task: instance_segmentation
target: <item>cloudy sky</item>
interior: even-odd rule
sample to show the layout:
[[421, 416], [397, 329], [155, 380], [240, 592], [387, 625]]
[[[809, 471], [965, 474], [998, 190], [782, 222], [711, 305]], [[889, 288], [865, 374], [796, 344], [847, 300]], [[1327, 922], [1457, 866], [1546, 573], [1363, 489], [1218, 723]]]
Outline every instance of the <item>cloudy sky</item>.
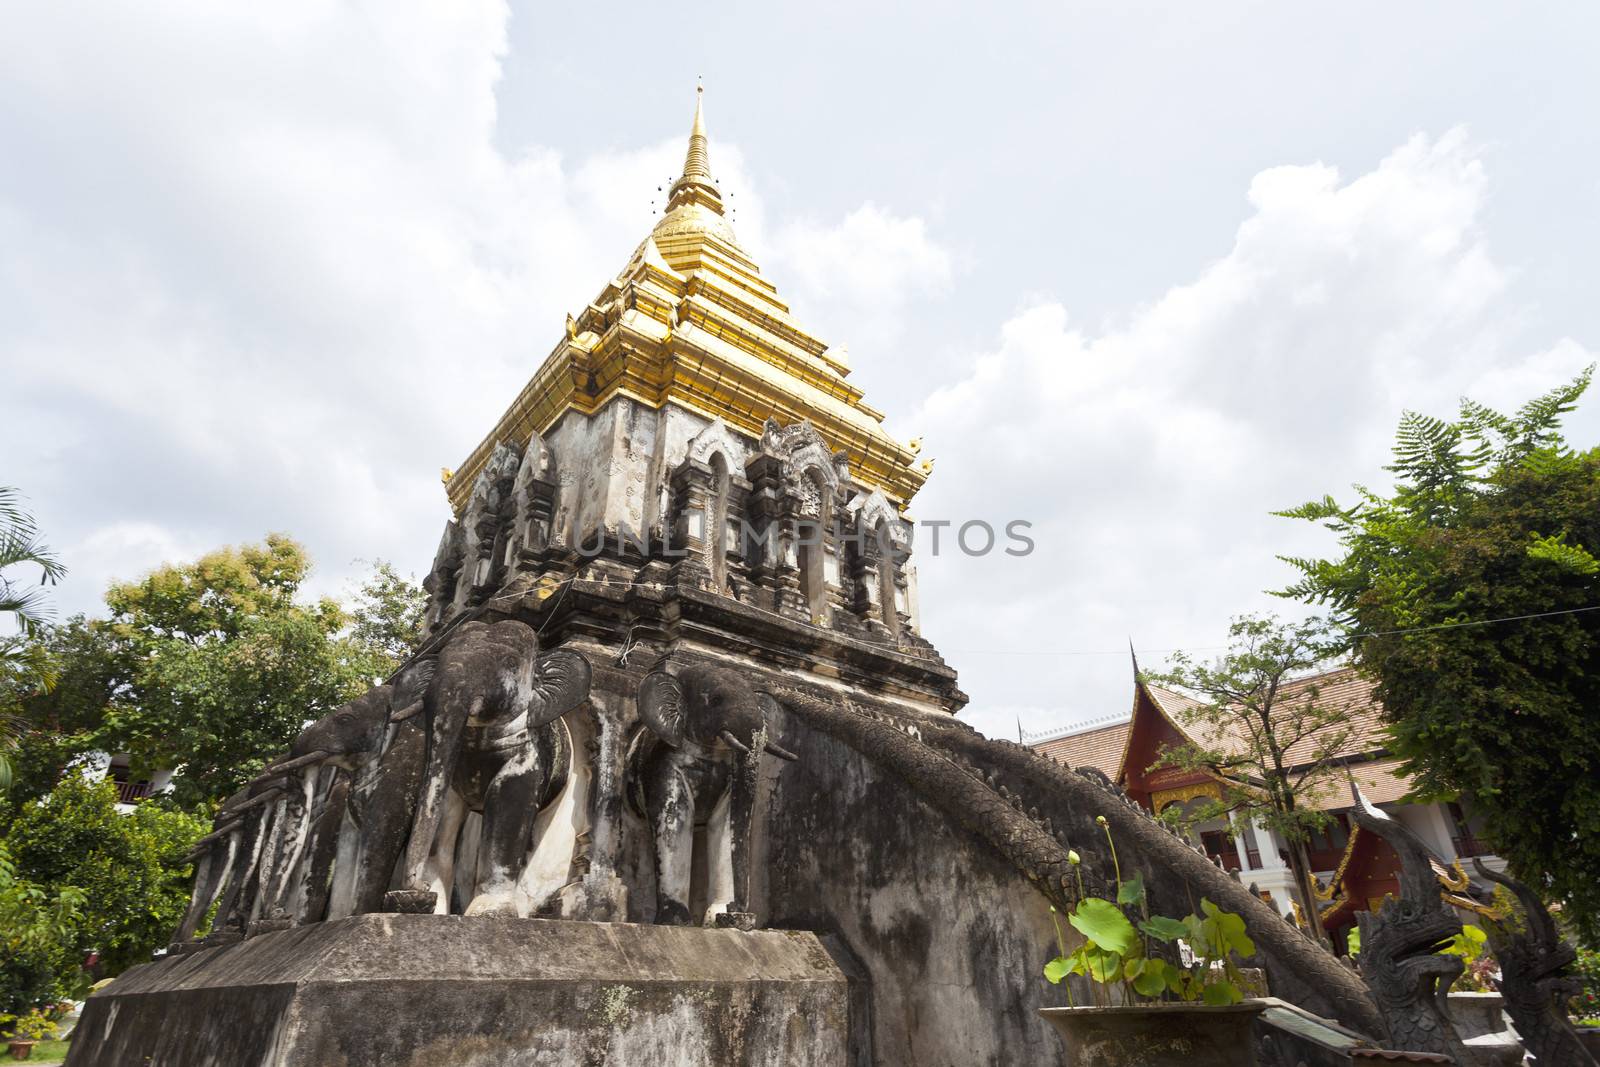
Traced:
[[[317, 592], [338, 592], [374, 556], [423, 573], [447, 512], [437, 471], [460, 462], [559, 338], [562, 322], [618, 270], [649, 226], [656, 186], [679, 169], [697, 74], [705, 77], [713, 165], [738, 208], [737, 231], [806, 324], [851, 351], [856, 377], [902, 437], [922, 435], [938, 469], [914, 508], [918, 518], [1031, 520], [1038, 549], [1028, 559], [948, 553], [921, 561], [924, 629], [961, 671], [973, 722], [990, 731], [1040, 730], [1127, 710], [1129, 639], [1146, 653], [1217, 646], [1231, 614], [1264, 606], [1288, 574], [1274, 554], [1325, 548], [1317, 534], [1266, 512], [1359, 481], [1378, 483], [1395, 420], [1407, 406], [1448, 415], [1461, 395], [1508, 406], [1571, 377], [1600, 353], [1600, 80], [1592, 56], [1600, 15], [1592, 4], [1071, 4], [537, 5], [483, 1], [125, 5], [19, 0], [0, 6], [0, 378], [10, 422], [0, 482], [21, 486], [72, 572], [57, 598], [63, 611], [93, 610], [108, 580], [281, 529], [305, 541], [318, 561]], [[1570, 422], [1577, 440], [1600, 442], [1600, 395]]]

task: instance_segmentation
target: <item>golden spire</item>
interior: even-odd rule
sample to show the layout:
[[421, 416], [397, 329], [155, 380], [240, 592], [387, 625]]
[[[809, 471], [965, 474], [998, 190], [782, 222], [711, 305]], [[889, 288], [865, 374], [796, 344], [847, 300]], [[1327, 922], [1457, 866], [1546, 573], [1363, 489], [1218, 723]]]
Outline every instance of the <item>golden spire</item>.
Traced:
[[682, 178], [696, 178], [711, 182], [711, 174], [708, 167], [707, 142], [703, 116], [703, 85], [697, 85], [696, 91], [697, 95], [696, 108]]
[[701, 207], [721, 217], [724, 213], [722, 197], [709, 168], [708, 157], [708, 140], [705, 129], [703, 111], [703, 86], [697, 85], [696, 108], [682, 175], [671, 185], [666, 212], [669, 217], [684, 208]]

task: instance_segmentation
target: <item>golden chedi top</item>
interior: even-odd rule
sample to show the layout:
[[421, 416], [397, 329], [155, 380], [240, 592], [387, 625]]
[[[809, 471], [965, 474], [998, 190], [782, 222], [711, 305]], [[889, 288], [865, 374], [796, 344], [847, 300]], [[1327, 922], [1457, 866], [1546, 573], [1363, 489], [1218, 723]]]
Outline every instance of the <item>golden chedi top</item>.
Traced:
[[568, 412], [592, 414], [620, 395], [655, 408], [674, 403], [758, 439], [768, 417], [786, 425], [807, 419], [832, 449], [846, 451], [852, 476], [903, 509], [927, 478], [912, 448], [890, 437], [882, 425], [883, 413], [864, 402], [862, 392], [846, 380], [849, 370], [843, 350], [833, 349], [794, 322], [785, 303], [738, 242], [725, 214], [722, 194], [711, 172], [701, 90], [697, 102], [682, 174], [670, 187], [665, 213], [622, 270], [585, 309], [569, 321], [563, 337], [499, 421], [445, 485], [454, 510], [460, 515], [478, 474], [499, 442], [523, 446], [533, 433], [545, 434]]

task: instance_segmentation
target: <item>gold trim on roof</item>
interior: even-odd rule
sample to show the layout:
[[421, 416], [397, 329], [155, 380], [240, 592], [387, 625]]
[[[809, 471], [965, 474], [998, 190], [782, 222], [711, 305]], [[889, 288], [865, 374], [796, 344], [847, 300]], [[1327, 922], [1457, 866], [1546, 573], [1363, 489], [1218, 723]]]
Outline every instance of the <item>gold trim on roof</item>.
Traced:
[[916, 452], [886, 433], [882, 412], [864, 402], [862, 391], [849, 383], [846, 356], [803, 330], [737, 240], [723, 215], [722, 197], [711, 168], [700, 95], [682, 176], [671, 186], [666, 213], [617, 278], [568, 325], [563, 338], [489, 433], [463, 462], [445, 489], [459, 515], [477, 476], [498, 444], [524, 445], [533, 433], [545, 434], [569, 410], [589, 416], [620, 396], [659, 410], [670, 402], [758, 438], [768, 417], [786, 424], [808, 420], [832, 449], [846, 452], [853, 477], [903, 510], [928, 477], [915, 463]]
[[1213, 780], [1209, 780], [1178, 787], [1156, 791], [1151, 794], [1151, 807], [1158, 815], [1166, 804], [1185, 801], [1203, 796], [1219, 801], [1222, 797], [1219, 783]]

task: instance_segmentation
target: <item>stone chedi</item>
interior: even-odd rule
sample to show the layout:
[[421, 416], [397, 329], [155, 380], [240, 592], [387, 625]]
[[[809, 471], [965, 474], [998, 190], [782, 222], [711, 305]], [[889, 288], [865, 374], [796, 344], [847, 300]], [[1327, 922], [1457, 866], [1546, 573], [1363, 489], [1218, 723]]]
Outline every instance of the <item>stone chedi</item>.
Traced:
[[88, 1001], [71, 1065], [670, 1064], [993, 1064], [1061, 1062], [1062, 1046], [1035, 1009], [1060, 1001], [1039, 970], [1056, 949], [1050, 910], [1112, 883], [1099, 816], [1107, 821], [1124, 868], [1144, 871], [1153, 908], [1178, 915], [1203, 896], [1245, 917], [1274, 993], [1383, 1042], [1390, 1024], [1360, 979], [1107, 782], [964, 727], [955, 673], [920, 634], [906, 508], [927, 472], [849, 382], [845, 358], [801, 328], [737, 240], [725, 215], [698, 104], [686, 159], [661, 221], [566, 333], [494, 428], [446, 483], [453, 510], [428, 578], [428, 638], [393, 678], [313, 724], [222, 810], [196, 852], [194, 898], [164, 958], [129, 972]]

